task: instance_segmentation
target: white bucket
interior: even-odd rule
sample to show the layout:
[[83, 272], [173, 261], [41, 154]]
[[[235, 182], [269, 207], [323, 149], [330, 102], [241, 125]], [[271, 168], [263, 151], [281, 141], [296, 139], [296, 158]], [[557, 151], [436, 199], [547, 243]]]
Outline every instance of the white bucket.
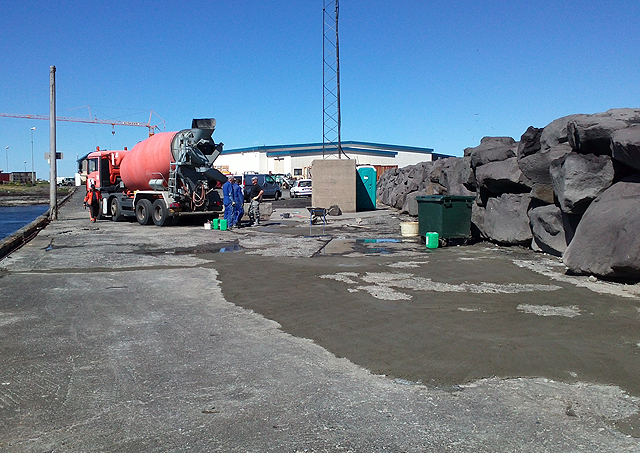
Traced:
[[400, 225], [402, 237], [403, 236], [409, 237], [418, 236], [419, 232], [419, 222], [401, 222]]

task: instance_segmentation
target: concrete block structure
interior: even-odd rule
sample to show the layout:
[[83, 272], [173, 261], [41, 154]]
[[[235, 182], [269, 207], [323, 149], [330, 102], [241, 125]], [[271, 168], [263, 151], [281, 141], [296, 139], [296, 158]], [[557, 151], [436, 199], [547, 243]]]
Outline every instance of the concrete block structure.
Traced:
[[313, 177], [312, 206], [318, 207], [328, 208], [333, 205], [338, 205], [343, 212], [348, 213], [356, 212], [356, 161], [353, 159], [315, 159], [311, 165]]

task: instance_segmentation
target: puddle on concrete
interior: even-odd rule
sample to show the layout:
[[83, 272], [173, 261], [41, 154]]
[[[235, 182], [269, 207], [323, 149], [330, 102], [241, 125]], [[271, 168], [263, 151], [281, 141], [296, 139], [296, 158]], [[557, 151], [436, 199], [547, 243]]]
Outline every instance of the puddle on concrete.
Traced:
[[144, 251], [143, 254], [154, 255], [161, 255], [165, 254], [172, 255], [190, 255], [194, 254], [197, 255], [221, 253], [239, 252], [243, 248], [237, 243], [232, 243], [230, 244], [213, 244], [196, 248], [190, 247], [170, 249], [159, 249]]
[[399, 239], [356, 239], [355, 242], [358, 243], [400, 243], [403, 241]]
[[620, 432], [626, 435], [636, 438], [640, 438], [640, 414], [634, 414], [634, 415], [618, 420], [610, 422], [613, 427]]
[[376, 244], [392, 244], [403, 243], [404, 241], [400, 239], [386, 238], [370, 239], [332, 239], [321, 249], [317, 255], [344, 255], [356, 252], [367, 254], [391, 254], [397, 251], [396, 248], [380, 246], [370, 246]]

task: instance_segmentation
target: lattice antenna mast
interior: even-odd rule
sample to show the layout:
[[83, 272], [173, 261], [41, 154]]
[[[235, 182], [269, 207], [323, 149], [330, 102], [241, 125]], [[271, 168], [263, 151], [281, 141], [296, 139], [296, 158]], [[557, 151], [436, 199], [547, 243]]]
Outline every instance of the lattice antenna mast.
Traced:
[[333, 155], [339, 158], [343, 155], [348, 158], [342, 150], [341, 143], [340, 85], [338, 23], [339, 9], [339, 0], [323, 0], [323, 159]]

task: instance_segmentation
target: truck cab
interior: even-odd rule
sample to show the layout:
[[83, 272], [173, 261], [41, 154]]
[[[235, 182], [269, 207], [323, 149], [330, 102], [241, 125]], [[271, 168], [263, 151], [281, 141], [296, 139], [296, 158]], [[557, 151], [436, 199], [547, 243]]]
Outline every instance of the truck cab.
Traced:
[[95, 151], [91, 153], [87, 156], [87, 176], [86, 185], [87, 191], [90, 187], [94, 183], [97, 190], [109, 193], [115, 192], [120, 181], [120, 163], [128, 151], [126, 147], [122, 150], [101, 150], [98, 146]]

